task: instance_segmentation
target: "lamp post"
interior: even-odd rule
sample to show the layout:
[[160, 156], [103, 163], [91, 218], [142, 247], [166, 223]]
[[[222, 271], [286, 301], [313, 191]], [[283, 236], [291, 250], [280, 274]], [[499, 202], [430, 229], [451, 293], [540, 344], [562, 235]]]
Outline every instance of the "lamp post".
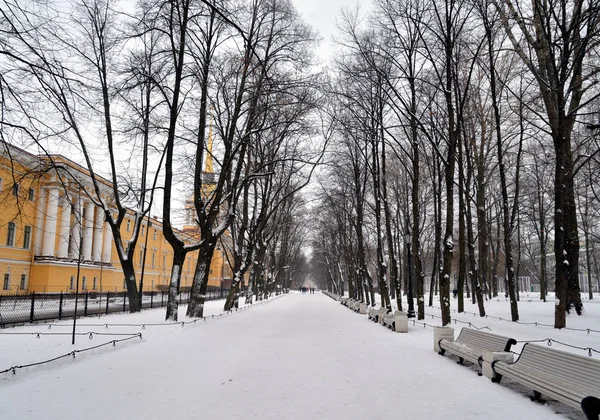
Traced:
[[77, 210], [75, 213], [75, 217], [79, 219], [74, 222], [78, 223], [79, 229], [79, 242], [76, 246], [78, 247], [77, 252], [77, 269], [76, 280], [75, 301], [74, 314], [73, 318], [72, 339], [72, 345], [76, 344], [75, 343], [76, 326], [77, 316], [79, 288], [81, 267], [82, 256], [83, 236], [83, 227], [84, 217], [80, 207], [81, 193], [81, 189], [79, 189], [77, 205]]
[[407, 295], [408, 305], [407, 318], [414, 318], [415, 316], [413, 297], [413, 277], [412, 273], [413, 271], [412, 258], [411, 247], [412, 239], [412, 235], [410, 231], [408, 231], [405, 236], [405, 240], [407, 252], [407, 276], [408, 282], [407, 286], [408, 288]]

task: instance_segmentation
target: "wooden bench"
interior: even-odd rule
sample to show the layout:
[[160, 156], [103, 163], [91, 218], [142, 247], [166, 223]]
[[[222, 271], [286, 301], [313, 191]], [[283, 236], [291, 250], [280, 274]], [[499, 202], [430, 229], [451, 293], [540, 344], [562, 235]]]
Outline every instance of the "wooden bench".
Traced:
[[374, 308], [376, 307], [372, 307], [368, 309], [367, 313], [368, 319], [373, 320], [374, 320], [378, 313], [378, 309]]
[[517, 343], [515, 339], [490, 333], [469, 328], [463, 327], [455, 341], [451, 341], [444, 339], [439, 340], [440, 355], [444, 355], [446, 351], [459, 357], [458, 363], [461, 364], [466, 360], [481, 365], [482, 356], [484, 352], [506, 352], [510, 351], [511, 346]]
[[382, 320], [384, 315], [391, 312], [391, 309], [385, 308], [386, 307], [381, 307], [377, 309], [375, 307], [371, 307], [368, 311], [368, 319], [370, 319], [377, 323], [381, 323]]
[[515, 362], [511, 363], [496, 361], [491, 364], [494, 372], [493, 382], [499, 382], [505, 376], [534, 390], [533, 400], [539, 400], [542, 394], [555, 399], [572, 407], [582, 409], [586, 415], [588, 419], [598, 419], [600, 415], [600, 360], [553, 349], [549, 347], [526, 343], [523, 347], [521, 354]]
[[367, 308], [366, 303], [358, 301], [354, 301], [354, 306], [351, 308], [356, 312], [360, 314], [366, 314], [367, 312]]
[[400, 311], [396, 311], [392, 314], [391, 311], [383, 316], [382, 325], [387, 327], [396, 332], [401, 332], [405, 333], [408, 332], [408, 322], [407, 313]]

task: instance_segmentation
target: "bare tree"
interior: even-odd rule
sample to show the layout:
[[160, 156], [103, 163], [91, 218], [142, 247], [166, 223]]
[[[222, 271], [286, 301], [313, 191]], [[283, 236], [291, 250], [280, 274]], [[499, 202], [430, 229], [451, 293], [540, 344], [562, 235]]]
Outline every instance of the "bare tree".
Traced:
[[579, 315], [582, 308], [578, 278], [579, 256], [579, 243], [574, 186], [575, 169], [572, 145], [572, 133], [580, 110], [590, 99], [587, 93], [591, 77], [597, 73], [597, 68], [588, 64], [589, 50], [594, 47], [599, 35], [598, 31], [600, 4], [596, 1], [568, 1], [548, 2], [536, 0], [526, 7], [520, 7], [512, 0], [492, 0], [500, 15], [503, 26], [515, 50], [537, 82], [546, 110], [546, 121], [553, 143], [555, 154], [555, 212], [554, 217], [555, 223], [554, 243], [556, 259], [556, 287], [555, 328], [566, 327], [566, 312], [573, 306]]
[[[162, 70], [156, 55], [157, 39], [151, 36], [142, 35], [148, 16], [143, 13], [132, 17], [117, 12], [111, 1], [81, 0], [66, 9], [47, 7], [41, 2], [32, 2], [25, 7], [5, 1], [1, 8], [3, 29], [11, 35], [11, 42], [4, 43], [0, 53], [11, 65], [10, 75], [28, 83], [30, 89], [13, 96], [16, 114], [23, 123], [2, 122], [25, 133], [26, 140], [42, 150], [51, 166], [63, 168], [68, 173], [68, 166], [56, 159], [50, 150], [62, 147], [79, 156], [89, 174], [91, 187], [80, 177], [72, 173], [63, 183], [75, 182], [97, 208], [95, 223], [108, 222], [123, 271], [132, 313], [141, 310], [133, 259], [142, 224], [151, 207], [162, 161], [162, 145], [154, 138], [155, 131], [151, 124], [151, 109], [157, 106], [152, 78], [160, 77]], [[123, 221], [132, 216], [134, 221], [131, 237], [125, 239], [120, 231]], [[106, 189], [101, 173], [106, 173], [110, 184], [110, 194]], [[119, 110], [131, 110], [132, 118], [123, 117]], [[153, 167], [147, 163], [154, 155], [158, 164]], [[117, 28], [122, 26], [128, 28], [124, 36]], [[135, 45], [129, 42], [132, 37], [141, 41]], [[138, 158], [142, 160], [141, 168], [133, 163]], [[93, 214], [85, 216], [92, 221]]]

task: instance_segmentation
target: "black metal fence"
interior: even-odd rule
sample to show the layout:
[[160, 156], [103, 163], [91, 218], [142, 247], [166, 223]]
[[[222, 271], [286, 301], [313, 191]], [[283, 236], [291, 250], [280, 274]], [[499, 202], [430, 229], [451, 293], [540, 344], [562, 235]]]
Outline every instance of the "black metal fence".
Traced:
[[[75, 316], [75, 307], [77, 306], [77, 317], [93, 316], [112, 313], [127, 312], [129, 308], [128, 298], [126, 292], [107, 292], [103, 293], [87, 292], [78, 294], [61, 292], [51, 294], [33, 293], [26, 295], [5, 296], [0, 295], [0, 328], [16, 324], [21, 324], [58, 319], [71, 318]], [[166, 306], [168, 298], [167, 292], [144, 292], [142, 299], [142, 309], [158, 308]], [[223, 299], [228, 291], [221, 289], [206, 292], [206, 300], [214, 300]], [[179, 304], [187, 302], [189, 295], [188, 291], [177, 296]]]

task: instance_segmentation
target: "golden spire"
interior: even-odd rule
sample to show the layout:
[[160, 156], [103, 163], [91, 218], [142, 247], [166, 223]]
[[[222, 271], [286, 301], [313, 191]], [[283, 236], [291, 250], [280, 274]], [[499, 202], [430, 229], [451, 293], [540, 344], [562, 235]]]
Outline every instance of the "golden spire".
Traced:
[[209, 132], [207, 142], [207, 150], [205, 164], [205, 173], [213, 173], [213, 154], [212, 156], [213, 148], [213, 141], [212, 122], [212, 118], [209, 127]]

